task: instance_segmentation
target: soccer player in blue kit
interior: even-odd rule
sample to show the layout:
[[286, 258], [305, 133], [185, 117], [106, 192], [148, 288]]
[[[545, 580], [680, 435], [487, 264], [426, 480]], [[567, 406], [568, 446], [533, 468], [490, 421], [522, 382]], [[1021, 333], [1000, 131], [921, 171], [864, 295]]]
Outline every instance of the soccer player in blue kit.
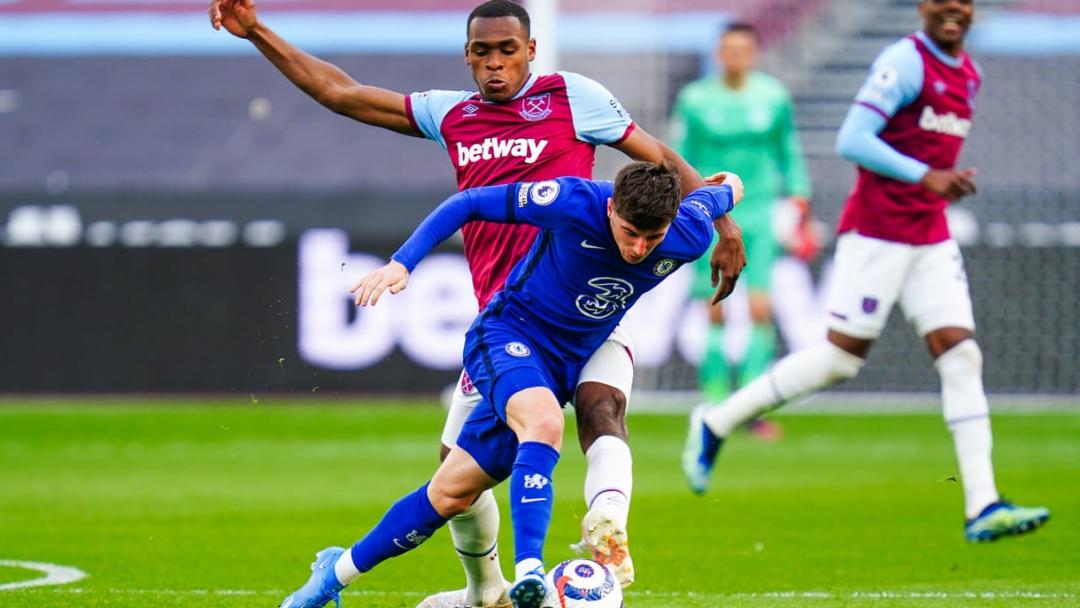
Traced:
[[285, 599], [280, 608], [319, 608], [331, 600], [338, 602], [340, 590], [379, 563], [417, 547], [455, 515], [465, 510], [482, 492], [509, 478], [515, 549], [515, 581], [507, 593], [516, 608], [539, 608], [546, 594], [542, 554], [553, 505], [551, 477], [561, 449], [564, 421], [561, 406], [572, 398], [581, 369], [638, 298], [710, 247], [714, 225], [743, 195], [740, 178], [728, 173], [722, 185], [701, 187], [680, 201], [679, 178], [671, 165], [637, 161], [621, 169], [613, 183], [570, 177], [533, 183], [517, 183], [464, 190], [450, 197], [427, 218], [387, 264], [354, 284], [357, 306], [375, 305], [384, 292], [396, 293], [406, 288], [410, 272], [427, 253], [469, 221], [533, 224], [542, 230], [530, 250], [512, 271], [504, 287], [486, 306], [468, 332], [463, 356], [467, 371], [484, 398], [467, 420], [456, 444], [430, 481], [394, 504], [375, 527], [348, 550], [332, 546], [319, 552], [307, 583]]

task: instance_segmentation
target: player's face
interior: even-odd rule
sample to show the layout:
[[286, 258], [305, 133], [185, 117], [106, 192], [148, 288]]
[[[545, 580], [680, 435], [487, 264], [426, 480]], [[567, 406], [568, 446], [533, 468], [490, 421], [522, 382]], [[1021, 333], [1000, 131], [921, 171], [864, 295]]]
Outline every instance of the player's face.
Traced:
[[748, 32], [726, 32], [721, 38], [717, 51], [717, 57], [726, 75], [742, 76], [754, 69], [757, 61], [758, 49], [755, 37]]
[[948, 53], [957, 54], [962, 50], [964, 39], [973, 21], [974, 15], [974, 0], [922, 0], [919, 5], [919, 12], [923, 20], [923, 29], [931, 40]]
[[663, 241], [670, 227], [670, 223], [654, 230], [643, 230], [638, 228], [618, 215], [614, 208], [613, 200], [609, 198], [608, 203], [608, 215], [611, 229], [622, 258], [630, 264], [637, 264], [645, 260], [658, 245]]
[[482, 97], [492, 101], [508, 101], [519, 91], [529, 77], [529, 63], [535, 57], [535, 40], [529, 38], [523, 24], [516, 17], [498, 17], [494, 18], [475, 18], [469, 26], [468, 39], [465, 46], [465, 61], [470, 67], [474, 79]]

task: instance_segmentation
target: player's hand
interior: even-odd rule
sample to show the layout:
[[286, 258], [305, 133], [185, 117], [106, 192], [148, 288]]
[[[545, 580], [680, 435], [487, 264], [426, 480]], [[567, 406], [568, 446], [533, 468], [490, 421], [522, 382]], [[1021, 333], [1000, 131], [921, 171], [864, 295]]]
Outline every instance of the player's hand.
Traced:
[[950, 201], [954, 201], [977, 192], [974, 180], [977, 171], [973, 167], [962, 170], [950, 169], [931, 169], [925, 174], [920, 182], [921, 185], [932, 192], [942, 195]]
[[257, 26], [258, 22], [255, 9], [254, 0], [211, 0], [208, 11], [211, 23], [215, 30], [219, 30], [223, 27], [232, 34], [238, 37], [247, 38], [252, 30]]
[[733, 202], [736, 206], [743, 198], [744, 188], [742, 180], [737, 174], [729, 172], [719, 172], [708, 177], [704, 180], [706, 184], [714, 186], [725, 184], [731, 186], [733, 193]]
[[742, 270], [746, 265], [746, 257], [742, 237], [742, 230], [728, 213], [714, 221], [714, 226], [718, 233], [720, 238], [710, 257], [711, 275], [711, 284], [718, 290], [710, 302], [715, 305], [731, 294]]
[[790, 196], [789, 203], [798, 215], [796, 223], [784, 244], [789, 253], [807, 263], [811, 262], [820, 252], [824, 238], [824, 226], [812, 216], [810, 201], [802, 196]]
[[355, 305], [359, 306], [376, 305], [382, 293], [388, 289], [391, 294], [395, 294], [403, 290], [407, 287], [410, 272], [400, 263], [392, 260], [384, 266], [370, 273], [360, 280], [350, 289], [350, 293], [355, 294]]

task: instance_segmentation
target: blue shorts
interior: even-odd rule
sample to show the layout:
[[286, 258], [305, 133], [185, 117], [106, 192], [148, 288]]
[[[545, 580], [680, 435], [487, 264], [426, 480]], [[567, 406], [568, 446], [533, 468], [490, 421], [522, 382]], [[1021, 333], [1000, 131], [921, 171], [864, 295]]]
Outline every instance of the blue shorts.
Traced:
[[460, 431], [456, 441], [457, 445], [475, 460], [488, 476], [499, 482], [509, 477], [517, 453], [518, 441], [515, 434], [495, 412], [485, 398], [475, 406]]
[[[506, 423], [506, 404], [510, 397], [522, 390], [534, 387], [545, 387], [552, 391], [560, 403], [565, 403], [572, 393], [566, 388], [567, 383], [572, 387], [581, 369], [568, 367], [565, 362], [553, 362], [521, 329], [489, 316], [483, 316], [467, 333], [464, 357], [466, 370], [483, 399], [474, 409], [464, 424], [456, 441], [457, 445], [470, 454], [487, 474], [498, 482], [508, 478], [517, 453], [518, 442], [515, 434]], [[564, 382], [555, 381], [556, 373]], [[573, 381], [565, 382], [570, 374]]]
[[500, 418], [506, 419], [506, 402], [513, 394], [522, 389], [539, 386], [545, 387], [552, 391], [559, 403], [565, 403], [570, 399], [581, 366], [569, 365], [565, 360], [558, 360], [545, 349], [538, 347], [525, 330], [485, 313], [467, 334], [464, 352], [465, 367], [477, 390], [491, 405]]

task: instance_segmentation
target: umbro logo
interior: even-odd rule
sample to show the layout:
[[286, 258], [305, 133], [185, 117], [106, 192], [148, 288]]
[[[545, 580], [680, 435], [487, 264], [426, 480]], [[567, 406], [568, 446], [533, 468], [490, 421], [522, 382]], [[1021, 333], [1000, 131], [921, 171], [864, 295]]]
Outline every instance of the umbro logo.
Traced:
[[474, 104], [470, 104], [462, 108], [464, 115], [469, 116], [473, 116], [480, 108]]
[[604, 250], [605, 247], [597, 245], [591, 244], [587, 239], [583, 239], [581, 243], [580, 242], [581, 247], [588, 249], [600, 250]]

